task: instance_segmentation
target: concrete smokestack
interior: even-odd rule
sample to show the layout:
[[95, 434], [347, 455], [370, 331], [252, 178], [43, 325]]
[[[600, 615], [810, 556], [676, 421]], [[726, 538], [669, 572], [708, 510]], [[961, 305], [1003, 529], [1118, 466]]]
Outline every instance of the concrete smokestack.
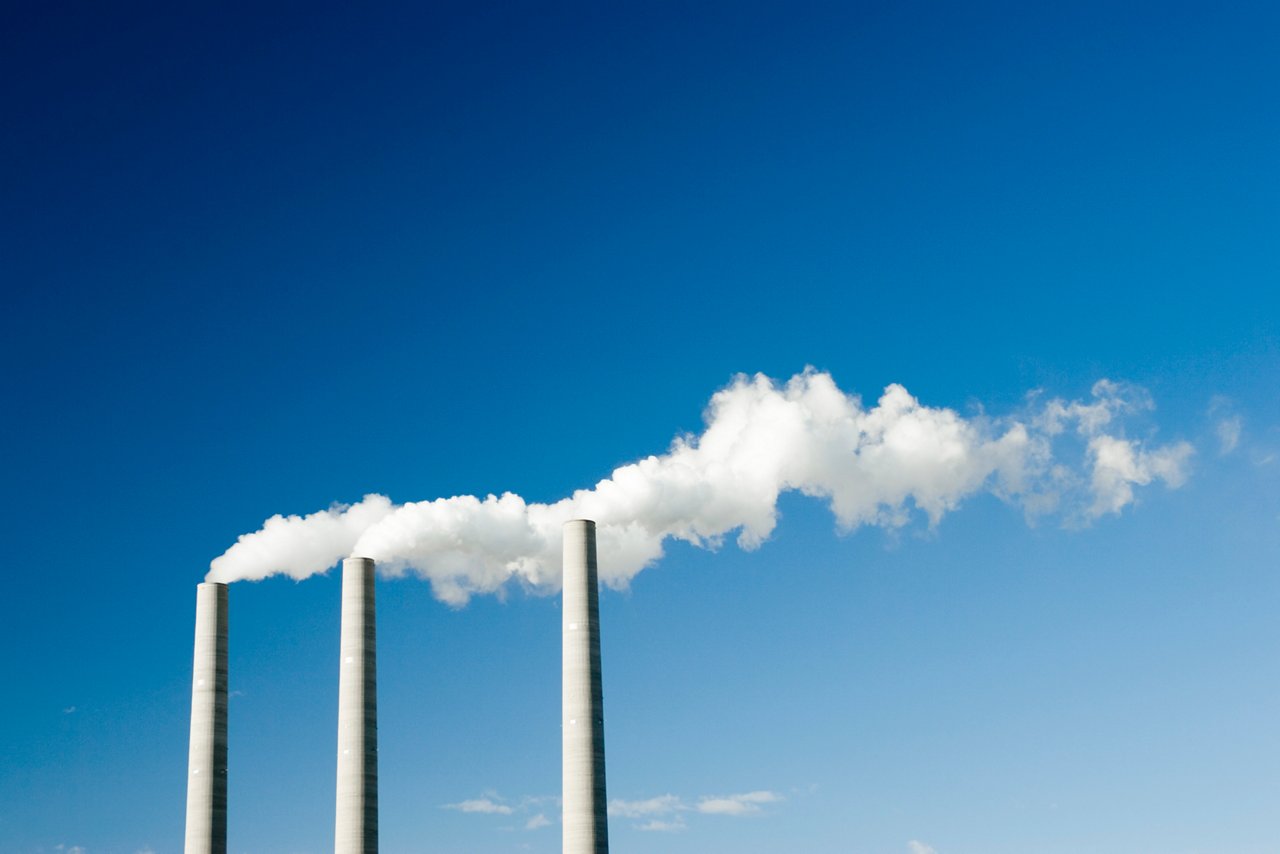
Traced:
[[608, 854], [603, 717], [595, 522], [588, 520], [573, 520], [564, 524], [563, 592], [562, 597], [563, 640], [562, 687], [562, 764], [563, 854]]
[[378, 845], [375, 598], [374, 593], [374, 560], [352, 556], [343, 561], [341, 619], [335, 854], [376, 854]]
[[185, 854], [225, 854], [227, 847], [227, 716], [228, 690], [228, 590], [226, 584], [207, 582], [198, 585], [196, 614], [185, 845]]

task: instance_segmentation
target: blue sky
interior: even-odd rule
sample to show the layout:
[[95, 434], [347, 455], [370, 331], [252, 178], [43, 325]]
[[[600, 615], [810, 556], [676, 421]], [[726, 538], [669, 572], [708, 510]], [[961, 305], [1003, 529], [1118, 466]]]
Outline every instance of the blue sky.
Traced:
[[[1101, 377], [1145, 388], [1156, 406], [1125, 423], [1133, 440], [1194, 445], [1183, 486], [1140, 486], [1134, 503], [1083, 526], [1050, 515], [1028, 526], [1021, 509], [979, 491], [939, 522], [839, 534], [823, 502], [787, 493], [775, 535], [757, 551], [669, 543], [665, 558], [601, 600], [609, 781], [616, 851], [937, 854], [1277, 852], [1280, 530], [1280, 158], [1280, 16], [1271, 4], [1077, 4], [1068, 9], [910, 4], [768, 5], [381, 5], [377, 8], [42, 5], [13, 10], [3, 33], [3, 335], [5, 577], [0, 760], [0, 851], [178, 852], [182, 837], [194, 588], [214, 558], [273, 513], [308, 513], [376, 491], [400, 501], [511, 490], [551, 503], [702, 427], [707, 400], [742, 371], [784, 380], [811, 365], [872, 404], [890, 382], [966, 417], [1025, 413], [1028, 393], [1083, 401]], [[559, 851], [559, 614], [555, 599], [512, 586], [456, 610], [434, 599], [427, 584], [406, 578], [378, 584], [383, 851]], [[297, 582], [279, 577], [231, 588], [231, 850], [316, 853], [332, 847], [338, 584], [333, 573]]]

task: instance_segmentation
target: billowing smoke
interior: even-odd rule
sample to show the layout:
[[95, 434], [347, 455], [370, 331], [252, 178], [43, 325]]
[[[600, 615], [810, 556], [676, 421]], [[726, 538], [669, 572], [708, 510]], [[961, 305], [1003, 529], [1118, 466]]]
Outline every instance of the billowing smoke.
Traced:
[[[208, 579], [227, 582], [283, 574], [299, 579], [323, 572], [350, 554], [373, 557], [384, 575], [415, 574], [430, 581], [438, 598], [459, 606], [473, 594], [496, 591], [514, 579], [534, 590], [558, 590], [562, 523], [573, 518], [596, 519], [602, 581], [618, 588], [662, 556], [667, 537], [714, 549], [731, 533], [741, 548], [756, 549], [775, 530], [779, 494], [793, 490], [826, 501], [843, 533], [867, 524], [896, 529], [922, 513], [931, 526], [973, 494], [988, 491], [1033, 518], [1054, 513], [1067, 524], [1083, 524], [1134, 502], [1134, 488], [1159, 480], [1174, 488], [1184, 483], [1192, 448], [1185, 441], [1156, 447], [1124, 434], [1122, 421], [1153, 406], [1144, 390], [1106, 380], [1095, 383], [1089, 401], [1039, 400], [1033, 394], [1023, 412], [999, 418], [979, 414], [967, 418], [950, 409], [923, 406], [900, 385], [890, 385], [873, 407], [839, 389], [829, 374], [808, 370], [780, 386], [765, 376], [740, 376], [710, 399], [702, 435], [676, 437], [668, 451], [618, 468], [610, 477], [553, 504], [527, 503], [519, 495], [459, 496], [396, 505], [380, 494], [304, 516], [274, 516], [213, 561]], [[1071, 461], [1054, 458], [1065, 449]]]

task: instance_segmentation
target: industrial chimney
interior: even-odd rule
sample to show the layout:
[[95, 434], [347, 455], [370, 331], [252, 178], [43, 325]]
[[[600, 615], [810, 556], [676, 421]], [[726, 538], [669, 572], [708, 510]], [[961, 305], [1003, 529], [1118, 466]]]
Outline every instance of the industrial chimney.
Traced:
[[185, 846], [185, 854], [225, 854], [227, 846], [227, 725], [228, 681], [228, 588], [224, 583], [206, 582], [198, 585], [196, 612]]
[[566, 523], [563, 530], [564, 541], [562, 610], [563, 627], [562, 666], [562, 769], [563, 854], [608, 854], [603, 718], [595, 522], [590, 520], [574, 520]]
[[343, 561], [341, 616], [335, 854], [376, 854], [378, 847], [376, 674], [374, 576], [374, 560], [352, 556]]

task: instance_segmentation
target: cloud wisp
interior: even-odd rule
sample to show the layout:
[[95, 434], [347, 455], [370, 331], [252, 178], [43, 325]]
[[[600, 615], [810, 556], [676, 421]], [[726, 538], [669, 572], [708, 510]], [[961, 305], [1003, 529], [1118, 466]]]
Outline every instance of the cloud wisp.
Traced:
[[973, 495], [989, 492], [1034, 518], [1056, 513], [1068, 524], [1084, 524], [1134, 503], [1135, 489], [1158, 481], [1173, 489], [1185, 481], [1193, 448], [1186, 442], [1159, 445], [1126, 436], [1123, 422], [1154, 407], [1144, 389], [1100, 379], [1087, 400], [1031, 399], [1022, 411], [1003, 417], [963, 416], [952, 409], [925, 406], [900, 385], [890, 385], [872, 407], [838, 388], [830, 374], [807, 370], [780, 384], [762, 375], [740, 375], [710, 399], [702, 434], [676, 436], [667, 452], [624, 465], [596, 485], [551, 504], [527, 502], [518, 495], [458, 496], [397, 504], [380, 494], [304, 516], [272, 516], [259, 530], [244, 535], [211, 565], [209, 580], [228, 582], [285, 574], [298, 580], [322, 572], [352, 554], [374, 558], [384, 576], [413, 574], [429, 581], [439, 599], [459, 607], [473, 595], [496, 592], [513, 581], [537, 592], [556, 592], [560, 582], [561, 524], [572, 518], [596, 519], [603, 581], [618, 588], [661, 557], [668, 537], [714, 549], [732, 534], [741, 548], [756, 549], [774, 533], [779, 495], [793, 490], [826, 502], [843, 533], [868, 525], [896, 530], [922, 514], [931, 527]]
[[[549, 796], [528, 796], [513, 800], [505, 798], [495, 791], [487, 790], [478, 797], [441, 805], [441, 809], [479, 816], [497, 816], [521, 822], [524, 830], [531, 831], [549, 826], [554, 823], [546, 814], [547, 809], [558, 804], [558, 798]], [[509, 825], [507, 829], [516, 829], [517, 825]]]
[[514, 811], [513, 807], [487, 796], [479, 798], [464, 800], [458, 803], [446, 804], [441, 808], [468, 813], [511, 815]]
[[1234, 452], [1239, 446], [1243, 430], [1243, 418], [1235, 412], [1232, 401], [1228, 398], [1217, 394], [1211, 399], [1207, 414], [1213, 423], [1213, 430], [1218, 443], [1219, 456], [1226, 456]]
[[[785, 800], [784, 795], [768, 790], [756, 790], [742, 793], [725, 795], [706, 795], [689, 800], [672, 794], [667, 794], [640, 800], [613, 799], [607, 804], [610, 818], [632, 820], [634, 830], [659, 832], [676, 832], [688, 829], [686, 817], [697, 815], [739, 817], [759, 815]], [[505, 798], [493, 791], [486, 791], [478, 797], [441, 805], [442, 809], [478, 816], [494, 816], [518, 822], [514, 824], [503, 821], [504, 829], [534, 831], [556, 824], [560, 819], [558, 808], [559, 799], [551, 796], [527, 796], [516, 799]]]
[[668, 794], [647, 799], [630, 801], [622, 799], [614, 799], [608, 803], [608, 814], [612, 817], [636, 820], [635, 829], [644, 831], [675, 832], [687, 829], [685, 815], [693, 813], [708, 815], [738, 817], [759, 814], [769, 805], [783, 802], [784, 796], [764, 789], [744, 793], [727, 795], [706, 795], [689, 802], [675, 795]]
[[770, 791], [755, 791], [742, 794], [723, 796], [710, 796], [700, 799], [696, 806], [698, 812], [706, 814], [738, 816], [759, 813], [765, 805], [782, 801], [782, 796]]

